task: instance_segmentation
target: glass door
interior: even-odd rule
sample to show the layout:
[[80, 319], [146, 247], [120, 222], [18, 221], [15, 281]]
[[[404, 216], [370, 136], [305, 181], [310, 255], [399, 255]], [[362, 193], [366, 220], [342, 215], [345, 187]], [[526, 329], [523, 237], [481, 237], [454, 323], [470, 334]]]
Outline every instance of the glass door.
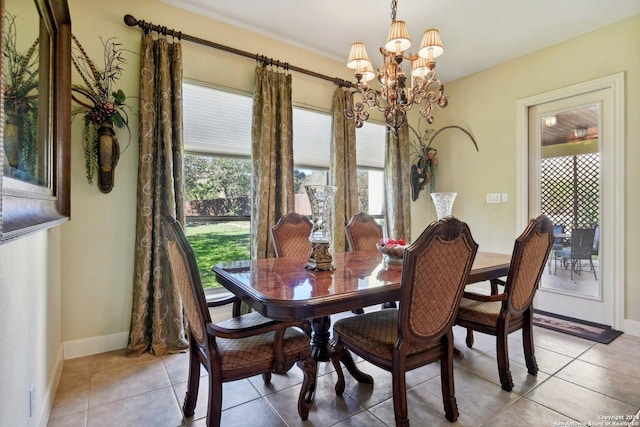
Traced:
[[602, 129], [610, 126], [611, 114], [603, 110], [603, 100], [609, 95], [603, 90], [529, 107], [529, 216], [533, 217], [539, 213], [547, 215], [554, 223], [555, 241], [536, 298], [537, 309], [609, 325], [613, 324], [612, 307], [612, 290], [603, 276], [603, 254], [601, 246], [603, 214], [601, 207], [604, 199], [602, 181], [603, 177], [602, 162], [604, 139]]

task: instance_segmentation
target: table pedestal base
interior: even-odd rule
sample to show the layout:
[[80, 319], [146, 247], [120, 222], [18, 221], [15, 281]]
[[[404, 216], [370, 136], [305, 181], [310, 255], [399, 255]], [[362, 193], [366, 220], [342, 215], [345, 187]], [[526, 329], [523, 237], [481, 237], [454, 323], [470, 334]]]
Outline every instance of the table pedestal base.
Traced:
[[311, 349], [311, 355], [314, 360], [318, 362], [326, 362], [331, 359], [332, 349], [330, 342], [330, 329], [331, 321], [329, 316], [312, 319], [311, 328], [312, 326]]

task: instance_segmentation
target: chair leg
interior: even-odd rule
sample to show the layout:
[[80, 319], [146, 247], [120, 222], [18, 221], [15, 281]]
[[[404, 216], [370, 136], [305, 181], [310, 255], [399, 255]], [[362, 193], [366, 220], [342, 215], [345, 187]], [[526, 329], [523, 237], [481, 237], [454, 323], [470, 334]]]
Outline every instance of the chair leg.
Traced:
[[551, 274], [551, 254], [548, 259], [548, 273]]
[[308, 419], [309, 411], [315, 396], [316, 383], [317, 379], [317, 362], [310, 357], [308, 357], [303, 360], [297, 362], [298, 365], [303, 372], [303, 380], [298, 401], [298, 411], [300, 416], [303, 421]]
[[570, 272], [571, 270], [570, 276], [571, 280], [573, 280], [573, 276], [574, 268], [575, 264], [573, 263], [576, 261], [572, 260], [570, 262]]
[[270, 384], [272, 376], [272, 373], [270, 372], [264, 372], [262, 375], [262, 377], [265, 385], [266, 384]]
[[[198, 396], [200, 376], [200, 362], [197, 356], [194, 352], [194, 350], [190, 350], [189, 357], [189, 371], [187, 385], [187, 390], [183, 404], [183, 413], [186, 418], [188, 418], [194, 415], [196, 405]], [[195, 348], [197, 352], [197, 346], [192, 343], [191, 349]]]
[[396, 427], [409, 427], [410, 425], [408, 417], [408, 413], [406, 393], [406, 382], [405, 373], [406, 367], [404, 360], [400, 361], [396, 360], [393, 365], [392, 373], [394, 414], [395, 414]]
[[595, 280], [597, 280], [597, 276], [595, 271], [595, 267], [593, 263], [593, 260], [591, 259], [589, 259], [590, 264], [592, 272], [593, 272]]
[[496, 295], [500, 292], [498, 292], [499, 280], [493, 279], [491, 279], [490, 282], [491, 295]]
[[509, 366], [508, 349], [508, 333], [506, 332], [506, 328], [499, 328], [499, 331], [497, 335], [497, 359], [499, 375], [502, 389], [510, 392], [513, 388], [513, 382]]
[[466, 339], [465, 341], [468, 348], [472, 348], [474, 342], [473, 331], [471, 328], [467, 328]]
[[221, 423], [222, 401], [222, 375], [221, 370], [217, 370], [212, 367], [209, 370], [209, 394], [207, 416], [207, 427], [220, 427]]
[[441, 368], [441, 389], [446, 418], [451, 422], [458, 420], [459, 413], [455, 396], [455, 391], [453, 365], [453, 355], [454, 351], [453, 344], [453, 335], [451, 334], [447, 341], [448, 348], [446, 357], [443, 357], [440, 362]]
[[538, 367], [537, 362], [535, 356], [535, 349], [533, 339], [533, 325], [532, 318], [533, 316], [531, 311], [522, 315], [525, 316], [524, 324], [522, 329], [523, 337], [523, 347], [527, 369], [530, 375], [536, 376], [538, 371]]

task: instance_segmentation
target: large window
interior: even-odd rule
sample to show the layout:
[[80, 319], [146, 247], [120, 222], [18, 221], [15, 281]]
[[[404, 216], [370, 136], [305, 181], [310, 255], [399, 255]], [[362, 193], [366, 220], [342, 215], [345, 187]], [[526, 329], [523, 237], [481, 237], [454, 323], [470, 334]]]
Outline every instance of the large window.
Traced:
[[[252, 95], [221, 90], [202, 85], [184, 82], [183, 87], [185, 159], [185, 180], [187, 227], [186, 234], [196, 254], [204, 288], [219, 287], [210, 268], [219, 262], [249, 258], [250, 230], [251, 147]], [[293, 115], [294, 188], [296, 193], [296, 211], [307, 215], [311, 213], [304, 185], [328, 183], [332, 116], [328, 113], [294, 106]], [[382, 172], [384, 160], [384, 125], [367, 122], [357, 133], [358, 190], [361, 210], [381, 218], [382, 214]]]

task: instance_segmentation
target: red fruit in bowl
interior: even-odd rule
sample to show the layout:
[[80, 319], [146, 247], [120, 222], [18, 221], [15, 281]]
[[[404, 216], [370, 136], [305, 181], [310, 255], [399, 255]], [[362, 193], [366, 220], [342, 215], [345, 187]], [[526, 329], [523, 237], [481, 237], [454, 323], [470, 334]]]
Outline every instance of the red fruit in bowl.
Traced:
[[399, 245], [403, 245], [403, 247], [406, 243], [404, 239], [401, 239], [397, 240], [397, 242]]

